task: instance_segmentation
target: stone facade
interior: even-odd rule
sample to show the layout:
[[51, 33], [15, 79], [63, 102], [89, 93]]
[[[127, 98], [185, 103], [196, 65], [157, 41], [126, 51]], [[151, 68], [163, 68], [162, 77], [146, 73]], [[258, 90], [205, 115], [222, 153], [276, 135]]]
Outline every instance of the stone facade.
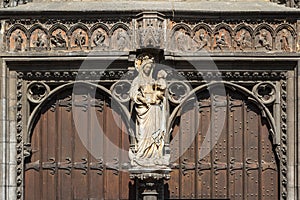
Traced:
[[[0, 130], [0, 147], [1, 151], [0, 174], [0, 199], [24, 199], [24, 165], [26, 158], [32, 154], [29, 137], [31, 129], [30, 125], [35, 107], [46, 99], [50, 92], [63, 84], [74, 82], [78, 76], [80, 80], [93, 82], [99, 78], [111, 83], [116, 82], [129, 71], [129, 80], [133, 79], [133, 63], [137, 56], [144, 52], [154, 54], [158, 62], [171, 65], [191, 84], [198, 83], [205, 84], [207, 80], [220, 79], [228, 84], [235, 84], [250, 90], [270, 119], [274, 149], [279, 159], [280, 173], [280, 199], [298, 199], [300, 195], [298, 186], [299, 178], [299, 169], [298, 165], [300, 144], [298, 135], [299, 125], [299, 89], [300, 17], [300, 10], [260, 0], [256, 5], [252, 3], [238, 4], [239, 2], [175, 2], [170, 3], [144, 2], [140, 4], [125, 1], [124, 7], [115, 2], [107, 2], [99, 9], [100, 2], [81, 3], [77, 2], [62, 3], [60, 8], [56, 2], [39, 2], [3, 1], [3, 7], [10, 7], [24, 3], [28, 4], [12, 8], [0, 9], [0, 42], [1, 46], [0, 97], [1, 101]], [[98, 62], [116, 61], [107, 71], [96, 67], [80, 70], [82, 63], [86, 60], [94, 60]], [[215, 62], [218, 70], [211, 70], [204, 67], [202, 71], [198, 71], [186, 62], [200, 66], [209, 59]], [[277, 2], [275, 3], [285, 3], [290, 7], [297, 7], [297, 1]], [[177, 106], [181, 102], [177, 98], [169, 100]], [[160, 174], [159, 180], [170, 177], [166, 174]], [[121, 16], [115, 11], [123, 10]], [[175, 163], [169, 168], [176, 169]], [[143, 175], [137, 174], [140, 179]], [[125, 102], [129, 100], [118, 99]]]

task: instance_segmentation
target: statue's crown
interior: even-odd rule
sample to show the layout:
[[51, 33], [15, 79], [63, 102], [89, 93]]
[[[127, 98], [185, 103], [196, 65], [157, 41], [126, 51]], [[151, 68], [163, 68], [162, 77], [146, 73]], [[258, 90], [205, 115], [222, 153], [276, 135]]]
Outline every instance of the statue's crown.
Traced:
[[141, 68], [141, 67], [145, 65], [145, 64], [154, 63], [154, 58], [149, 56], [150, 55], [142, 55], [144, 56], [140, 56], [135, 59], [135, 67], [138, 72]]

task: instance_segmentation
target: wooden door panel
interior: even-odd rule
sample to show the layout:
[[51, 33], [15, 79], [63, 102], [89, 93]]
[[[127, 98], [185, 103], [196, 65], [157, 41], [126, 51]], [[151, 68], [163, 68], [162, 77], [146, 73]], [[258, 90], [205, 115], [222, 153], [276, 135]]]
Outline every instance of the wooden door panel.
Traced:
[[[119, 161], [126, 162], [128, 159], [121, 158], [120, 149], [129, 149], [129, 143], [125, 125], [123, 125], [120, 115], [110, 107], [110, 99], [102, 95], [98, 95], [93, 99], [89, 92], [86, 96], [87, 88], [81, 88], [72, 95], [72, 90], [64, 91], [63, 94], [58, 94], [50, 104], [41, 112], [40, 117], [36, 124], [31, 138], [33, 153], [30, 159], [25, 162], [25, 199], [32, 200], [39, 200], [44, 199], [55, 200], [76, 199], [80, 200], [87, 199], [131, 199], [130, 195], [134, 195], [129, 186], [134, 184], [129, 177], [128, 173], [119, 171], [122, 165]], [[72, 100], [75, 101], [72, 107]], [[104, 137], [108, 138], [105, 142]], [[115, 148], [111, 147], [115, 144]]]
[[[277, 199], [279, 183], [278, 178], [278, 166], [275, 160], [275, 156], [270, 138], [267, 124], [265, 120], [261, 115], [260, 109], [253, 103], [248, 101], [246, 97], [234, 91], [228, 90], [225, 95], [221, 92], [216, 90], [210, 94], [204, 92], [198, 95], [199, 110], [196, 113], [194, 109], [187, 110], [181, 117], [178, 125], [180, 128], [180, 139], [186, 140], [193, 135], [192, 125], [195, 118], [199, 121], [198, 126], [193, 130], [197, 130], [194, 143], [183, 152], [179, 159], [180, 163], [180, 167], [173, 167], [173, 171], [171, 175], [171, 179], [168, 183], [170, 191], [170, 197], [165, 198], [182, 199], [186, 198], [209, 199], [264, 199]], [[206, 148], [213, 148], [204, 157], [200, 157]], [[179, 147], [182, 151], [184, 142], [180, 142]], [[171, 143], [171, 149], [176, 149], [175, 143]], [[187, 131], [190, 135], [186, 136]], [[213, 141], [217, 139], [216, 143]], [[179, 188], [179, 194], [177, 188]]]

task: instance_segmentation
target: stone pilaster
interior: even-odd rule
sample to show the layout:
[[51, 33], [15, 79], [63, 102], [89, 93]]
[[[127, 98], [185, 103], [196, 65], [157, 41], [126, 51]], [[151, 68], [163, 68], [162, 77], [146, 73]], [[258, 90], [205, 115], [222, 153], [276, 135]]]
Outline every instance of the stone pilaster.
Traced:
[[8, 126], [7, 113], [7, 83], [6, 79], [7, 79], [6, 73], [7, 73], [5, 62], [1, 58], [0, 60], [1, 69], [0, 72], [0, 129], [1, 127], [0, 134], [0, 172], [1, 170], [0, 177], [0, 198], [5, 200], [6, 199], [7, 191], [6, 184], [7, 186], [7, 178], [8, 174], [7, 167], [8, 166], [7, 159], [7, 130]]
[[296, 199], [297, 199], [297, 196], [295, 192], [295, 185], [297, 181], [296, 182], [295, 168], [296, 162], [295, 157], [296, 151], [295, 147], [296, 147], [295, 143], [296, 139], [295, 124], [296, 124], [295, 119], [296, 108], [295, 107], [295, 72], [293, 71], [289, 71], [287, 75], [287, 106], [288, 104], [287, 111], [288, 117], [287, 121], [288, 133], [287, 131], [288, 139], [288, 172], [287, 176], [288, 180], [288, 195], [287, 199], [291, 200]]

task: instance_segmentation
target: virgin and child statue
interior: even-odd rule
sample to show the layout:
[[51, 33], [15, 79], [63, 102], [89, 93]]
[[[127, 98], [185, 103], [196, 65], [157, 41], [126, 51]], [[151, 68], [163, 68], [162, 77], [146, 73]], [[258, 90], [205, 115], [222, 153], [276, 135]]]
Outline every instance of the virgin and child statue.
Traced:
[[131, 165], [134, 167], [162, 167], [168, 165], [168, 160], [164, 154], [164, 146], [165, 144], [164, 139], [167, 132], [166, 128], [167, 120], [167, 105], [166, 94], [167, 84], [166, 79], [167, 73], [163, 70], [158, 71], [156, 78], [153, 77], [154, 67], [154, 60], [148, 56], [145, 56], [140, 59], [136, 59], [135, 66], [138, 72], [138, 76], [133, 80], [129, 94], [131, 99], [134, 104], [136, 118], [135, 125], [135, 147], [134, 152], [130, 151], [129, 155], [131, 160]]

